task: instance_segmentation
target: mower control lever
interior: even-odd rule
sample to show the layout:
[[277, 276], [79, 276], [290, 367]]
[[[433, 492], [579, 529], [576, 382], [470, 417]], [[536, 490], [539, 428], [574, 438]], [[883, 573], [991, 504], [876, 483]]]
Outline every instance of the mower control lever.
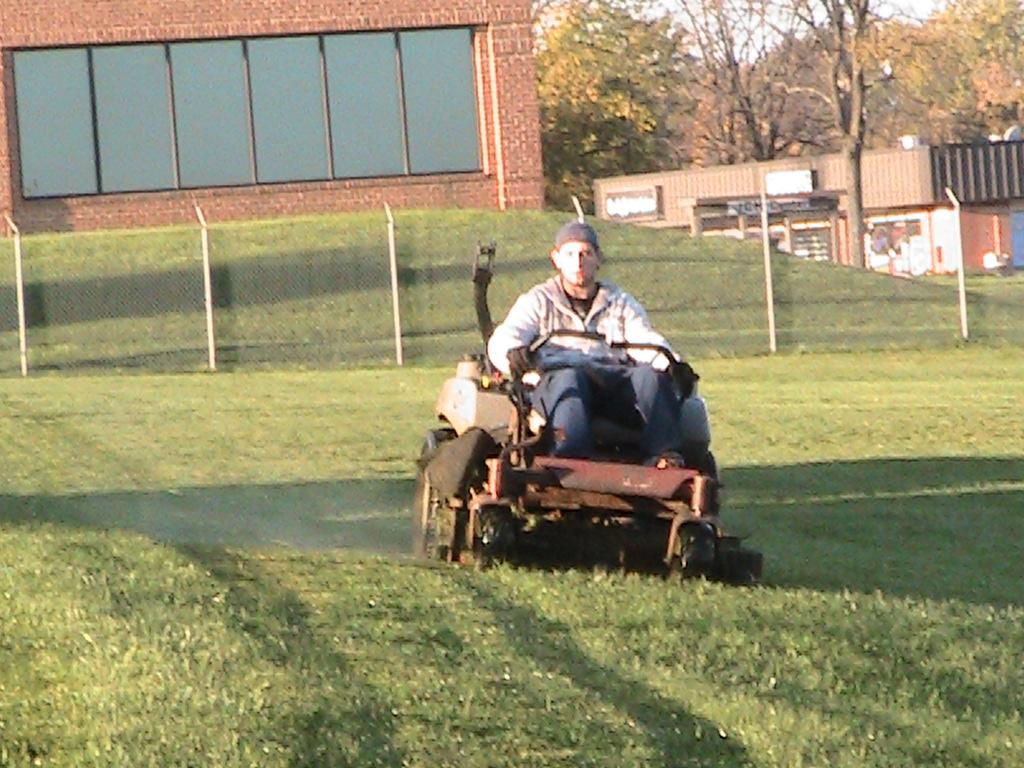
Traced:
[[[477, 317], [477, 323], [483, 339], [485, 350], [488, 341], [495, 327], [489, 309], [487, 294], [490, 282], [493, 276], [496, 245], [493, 241], [488, 245], [478, 244], [474, 259], [472, 274], [472, 281], [474, 285], [474, 306]], [[482, 257], [486, 259], [486, 264], [481, 263]]]

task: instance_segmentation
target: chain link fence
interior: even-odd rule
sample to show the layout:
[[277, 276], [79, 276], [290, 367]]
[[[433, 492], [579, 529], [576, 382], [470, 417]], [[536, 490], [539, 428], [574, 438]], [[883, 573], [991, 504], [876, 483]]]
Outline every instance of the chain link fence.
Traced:
[[967, 275], [966, 280], [966, 315], [968, 326], [969, 338], [980, 343], [1024, 346], [1024, 271], [1001, 270], [988, 275]]
[[204, 310], [202, 272], [194, 268], [195, 240], [186, 231], [161, 232], [161, 260], [154, 262], [146, 251], [148, 233], [140, 232], [119, 235], [115, 249], [103, 235], [81, 235], [65, 242], [55, 240], [63, 247], [55, 253], [40, 247], [31, 238], [23, 244], [24, 306], [29, 370], [34, 371], [104, 367], [133, 368], [168, 371], [194, 368], [203, 358]]
[[10, 250], [11, 257], [0, 259], [0, 370], [4, 373], [21, 372], [19, 339], [20, 341], [16, 274], [15, 269], [16, 259], [13, 246]]
[[[472, 299], [471, 268], [478, 244], [497, 243], [497, 257], [489, 304], [497, 321], [521, 291], [552, 274], [546, 256], [554, 232], [567, 215], [541, 212], [397, 211], [394, 217], [394, 256], [389, 251], [388, 220], [383, 212], [213, 225], [208, 230], [210, 303], [206, 301], [200, 227], [25, 237], [21, 239], [28, 372], [110, 369], [189, 372], [209, 368], [208, 318], [212, 323], [215, 367], [320, 367], [450, 363], [463, 354], [482, 350]], [[601, 276], [621, 284], [645, 303], [654, 324], [689, 358], [762, 354], [770, 349], [764, 261], [758, 244], [596, 222], [606, 256]], [[818, 351], [952, 346], [962, 341], [957, 279], [945, 277], [905, 279], [775, 254], [771, 263], [777, 349]], [[1024, 277], [969, 275], [965, 294], [970, 339], [977, 342], [1014, 343], [1024, 342]], [[19, 329], [14, 257], [0, 258], [0, 374], [20, 374]]]

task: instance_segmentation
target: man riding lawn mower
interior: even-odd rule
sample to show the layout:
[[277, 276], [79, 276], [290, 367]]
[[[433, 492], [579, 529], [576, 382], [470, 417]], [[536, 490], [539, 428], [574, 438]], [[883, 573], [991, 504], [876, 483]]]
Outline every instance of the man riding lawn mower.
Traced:
[[589, 225], [574, 221], [559, 229], [550, 258], [558, 274], [521, 295], [502, 324], [493, 328], [485, 296], [492, 274], [495, 247], [481, 249], [473, 270], [477, 314], [488, 355], [466, 357], [442, 389], [435, 411], [446, 426], [428, 433], [420, 459], [413, 523], [415, 553], [428, 558], [483, 563], [544, 553], [564, 560], [569, 549], [588, 561], [612, 560], [628, 567], [649, 567], [651, 563], [681, 573], [754, 583], [761, 575], [761, 554], [741, 548], [738, 538], [726, 535], [718, 517], [718, 473], [712, 453], [706, 406], [695, 390], [698, 376], [651, 326], [641, 304], [615, 285], [595, 279], [602, 258], [596, 233]]

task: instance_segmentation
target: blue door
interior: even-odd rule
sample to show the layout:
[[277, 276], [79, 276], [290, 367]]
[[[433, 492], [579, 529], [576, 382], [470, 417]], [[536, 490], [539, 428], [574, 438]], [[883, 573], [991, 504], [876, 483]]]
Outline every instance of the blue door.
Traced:
[[1012, 258], [1014, 267], [1020, 269], [1024, 268], [1024, 211], [1016, 211], [1011, 213], [1012, 245]]

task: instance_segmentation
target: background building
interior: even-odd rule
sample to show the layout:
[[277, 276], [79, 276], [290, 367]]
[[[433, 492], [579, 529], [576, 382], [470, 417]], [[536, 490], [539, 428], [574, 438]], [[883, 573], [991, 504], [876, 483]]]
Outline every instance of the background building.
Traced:
[[[1024, 268], [1024, 141], [1004, 141], [975, 145], [920, 146], [911, 140], [906, 148], [865, 152], [863, 158], [863, 198], [866, 222], [865, 265], [898, 275], [956, 271], [957, 238], [961, 238], [967, 267], [991, 269], [1002, 262]], [[804, 257], [847, 263], [846, 178], [839, 154], [600, 179], [595, 182], [595, 206], [599, 217], [659, 227], [682, 227], [694, 232], [760, 237], [762, 185], [767, 192], [770, 234], [783, 250]], [[959, 220], [946, 193], [948, 186], [962, 205]]]
[[480, 0], [466, 4], [430, 0], [213, 0], [4, 0], [0, 5], [0, 216], [10, 215], [23, 230], [52, 230], [158, 224], [194, 220], [197, 201], [211, 220], [391, 206], [541, 207], [543, 193], [529, 0]]

